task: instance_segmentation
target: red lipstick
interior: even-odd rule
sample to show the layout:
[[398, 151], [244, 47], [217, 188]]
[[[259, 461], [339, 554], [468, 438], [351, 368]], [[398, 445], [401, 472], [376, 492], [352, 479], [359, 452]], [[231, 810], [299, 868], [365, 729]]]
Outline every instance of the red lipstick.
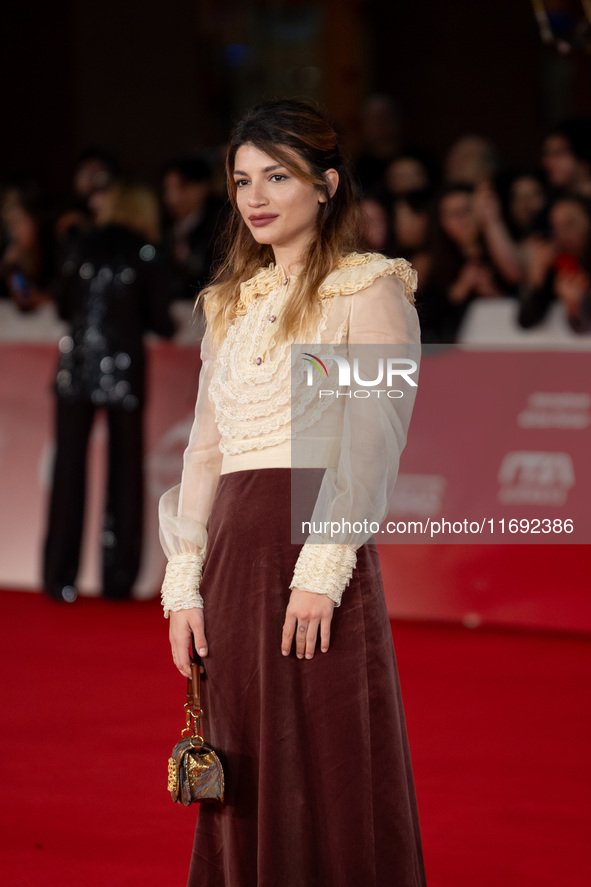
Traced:
[[249, 216], [249, 220], [252, 225], [256, 227], [262, 227], [270, 223], [275, 220], [279, 216], [276, 214], [263, 213], [261, 214], [252, 214]]

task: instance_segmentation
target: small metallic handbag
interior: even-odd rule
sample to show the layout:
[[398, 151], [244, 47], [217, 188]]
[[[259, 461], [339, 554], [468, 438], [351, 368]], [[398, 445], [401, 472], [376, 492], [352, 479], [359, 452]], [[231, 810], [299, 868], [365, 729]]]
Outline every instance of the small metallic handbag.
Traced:
[[217, 754], [205, 741], [201, 735], [200, 720], [204, 715], [201, 708], [200, 691], [200, 666], [198, 659], [191, 662], [192, 675], [187, 682], [187, 700], [184, 707], [186, 714], [186, 726], [181, 733], [181, 739], [175, 746], [168, 762], [168, 787], [173, 801], [189, 807], [193, 802], [212, 801], [224, 802], [224, 772]]

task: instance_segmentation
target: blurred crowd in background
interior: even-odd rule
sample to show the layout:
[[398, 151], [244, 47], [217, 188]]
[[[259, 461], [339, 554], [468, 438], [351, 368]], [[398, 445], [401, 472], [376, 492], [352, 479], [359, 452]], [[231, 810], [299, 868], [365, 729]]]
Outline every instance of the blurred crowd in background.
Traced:
[[[562, 303], [568, 324], [576, 334], [591, 332], [591, 118], [579, 117], [562, 120], [547, 132], [529, 166], [516, 167], [509, 157], [500, 157], [494, 144], [478, 133], [462, 132], [443, 157], [432, 157], [406, 132], [395, 102], [385, 94], [368, 97], [361, 116], [364, 151], [354, 159], [364, 214], [364, 248], [411, 260], [420, 277], [417, 301], [425, 342], [455, 342], [468, 306], [476, 300], [511, 299], [516, 303], [516, 324], [526, 329], [542, 324], [554, 302]], [[163, 303], [178, 299], [193, 300], [212, 272], [216, 258], [216, 245], [223, 230], [226, 200], [223, 166], [224, 146], [210, 151], [172, 159], [162, 169], [159, 181], [145, 182], [123, 167], [114, 151], [91, 147], [80, 156], [72, 172], [71, 193], [55, 198], [26, 176], [0, 171], [0, 297], [11, 299], [17, 311], [32, 312], [49, 301], [56, 301], [59, 315], [68, 320], [65, 297], [76, 258], [98, 229], [110, 231], [112, 250], [130, 229], [136, 235], [140, 258], [157, 266], [158, 314]], [[93, 264], [78, 262], [75, 274], [93, 276]], [[164, 321], [145, 324], [168, 336]]]

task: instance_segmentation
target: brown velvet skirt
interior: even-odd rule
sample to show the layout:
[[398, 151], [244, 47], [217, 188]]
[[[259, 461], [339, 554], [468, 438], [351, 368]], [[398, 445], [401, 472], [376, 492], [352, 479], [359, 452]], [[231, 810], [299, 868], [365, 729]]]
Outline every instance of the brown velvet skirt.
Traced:
[[301, 546], [290, 544], [290, 469], [274, 468], [234, 472], [220, 477], [210, 520], [208, 550], [202, 582], [209, 655], [205, 661], [202, 704], [205, 712], [203, 734], [220, 753], [226, 776], [226, 805], [200, 804], [188, 885], [195, 887], [425, 887], [425, 879], [416, 799], [398, 673], [375, 544], [361, 546], [353, 577], [333, 615], [330, 650], [307, 660], [281, 654], [281, 637], [291, 578]]

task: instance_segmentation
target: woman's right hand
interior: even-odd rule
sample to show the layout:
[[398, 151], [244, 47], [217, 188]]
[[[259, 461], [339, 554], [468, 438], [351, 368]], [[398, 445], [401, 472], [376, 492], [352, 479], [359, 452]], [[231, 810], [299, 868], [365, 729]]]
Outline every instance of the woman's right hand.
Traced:
[[192, 635], [195, 641], [195, 646], [200, 657], [205, 657], [208, 653], [208, 649], [204, 625], [204, 612], [202, 608], [194, 607], [184, 610], [174, 611], [169, 614], [169, 638], [171, 646], [173, 662], [184, 677], [191, 677]]

